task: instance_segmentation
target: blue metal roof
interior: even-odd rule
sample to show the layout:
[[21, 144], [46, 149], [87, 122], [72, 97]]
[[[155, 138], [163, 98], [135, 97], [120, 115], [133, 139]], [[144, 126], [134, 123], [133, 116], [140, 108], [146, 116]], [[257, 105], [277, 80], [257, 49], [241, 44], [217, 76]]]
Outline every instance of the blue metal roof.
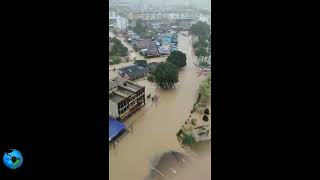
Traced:
[[113, 118], [109, 116], [109, 142], [113, 140], [115, 138], [126, 128], [124, 124]]

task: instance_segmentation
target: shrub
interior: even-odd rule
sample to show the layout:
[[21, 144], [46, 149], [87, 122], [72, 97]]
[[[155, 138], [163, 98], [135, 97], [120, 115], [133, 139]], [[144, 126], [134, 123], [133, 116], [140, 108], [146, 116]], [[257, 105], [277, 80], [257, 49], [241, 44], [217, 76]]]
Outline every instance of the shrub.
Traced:
[[207, 122], [209, 119], [207, 115], [204, 115], [203, 118], [203, 120]]
[[211, 95], [211, 79], [210, 77], [201, 82], [199, 89], [199, 94], [201, 95], [200, 100], [200, 102], [205, 103], [207, 103], [209, 99], [209, 98]]
[[207, 107], [204, 111], [205, 114], [208, 115], [209, 115], [209, 109]]
[[199, 105], [197, 104], [194, 105], [194, 110], [197, 111], [198, 111]]
[[204, 67], [208, 67], [210, 65], [205, 61], [201, 61], [199, 64], [199, 65]]
[[204, 107], [201, 107], [198, 105], [195, 106], [195, 111], [201, 114], [205, 113], [204, 112]]
[[195, 141], [192, 135], [190, 134], [183, 133], [182, 142], [183, 145], [186, 145], [191, 146]]
[[148, 81], [154, 82], [155, 80], [155, 79], [154, 75], [152, 75], [150, 74], [147, 78]]
[[121, 63], [121, 58], [118, 56], [112, 56], [111, 59], [113, 64], [117, 64]]

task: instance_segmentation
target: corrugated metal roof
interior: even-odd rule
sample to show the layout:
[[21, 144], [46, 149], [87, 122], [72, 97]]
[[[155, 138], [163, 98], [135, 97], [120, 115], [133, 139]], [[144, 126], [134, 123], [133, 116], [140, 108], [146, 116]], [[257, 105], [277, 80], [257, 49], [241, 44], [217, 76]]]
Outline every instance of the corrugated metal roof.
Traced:
[[124, 124], [109, 116], [109, 142], [113, 140], [126, 128]]

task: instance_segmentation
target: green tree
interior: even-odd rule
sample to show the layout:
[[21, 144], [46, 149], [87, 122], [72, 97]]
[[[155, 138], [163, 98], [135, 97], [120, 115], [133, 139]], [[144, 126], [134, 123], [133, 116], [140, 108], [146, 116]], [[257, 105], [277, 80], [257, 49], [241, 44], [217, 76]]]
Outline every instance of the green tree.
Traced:
[[209, 36], [210, 34], [210, 26], [204, 22], [198, 21], [200, 22], [196, 22], [198, 23], [192, 25], [190, 31], [191, 29], [191, 33], [195, 34], [197, 36]]
[[210, 53], [209, 46], [211, 46], [211, 41], [210, 26], [204, 22], [199, 22], [197, 23], [192, 25], [191, 29], [191, 33], [198, 37], [198, 42], [196, 43], [194, 43], [195, 54], [203, 65], [208, 64], [205, 62], [201, 62], [204, 61], [200, 59], [205, 59], [205, 57], [208, 57]]
[[177, 67], [179, 68], [184, 67], [185, 67], [187, 63], [186, 62], [186, 54], [180, 51], [175, 51], [171, 52], [169, 56], [166, 60], [166, 61], [171, 63]]
[[155, 33], [151, 31], [148, 31], [144, 33], [143, 32], [143, 36], [146, 38], [151, 38], [155, 36]]
[[209, 76], [208, 78], [201, 82], [200, 86], [199, 87], [199, 94], [201, 95], [200, 100], [200, 102], [205, 103], [206, 103], [211, 95], [211, 79]]
[[168, 62], [161, 62], [157, 67], [154, 72], [156, 82], [160, 87], [165, 88], [172, 88], [174, 84], [178, 82], [178, 71], [175, 65], [172, 64]]
[[155, 80], [155, 76], [151, 74], [149, 74], [147, 78], [148, 81], [154, 82]]
[[110, 55], [113, 56], [119, 56], [123, 57], [127, 55], [128, 53], [128, 48], [124, 46], [121, 42], [121, 41], [114, 37], [111, 40], [113, 44], [112, 48], [110, 52]]
[[118, 56], [111, 56], [112, 64], [117, 64], [121, 63], [121, 58]]
[[183, 133], [181, 138], [182, 140], [182, 144], [185, 145], [191, 146], [195, 141], [192, 135], [190, 134]]
[[134, 28], [133, 29], [134, 32], [138, 34], [142, 35], [146, 33], [146, 29], [144, 25], [142, 20], [140, 19], [139, 18], [136, 22], [136, 24]]

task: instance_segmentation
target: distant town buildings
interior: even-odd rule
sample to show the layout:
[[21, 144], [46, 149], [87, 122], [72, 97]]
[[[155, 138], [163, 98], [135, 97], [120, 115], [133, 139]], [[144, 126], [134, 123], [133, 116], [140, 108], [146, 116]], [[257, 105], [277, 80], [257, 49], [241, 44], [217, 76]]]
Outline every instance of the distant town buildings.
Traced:
[[211, 26], [211, 16], [209, 15], [200, 14], [199, 17], [199, 21], [205, 22], [206, 23]]
[[185, 18], [193, 19], [197, 19], [198, 17], [198, 15], [196, 11], [192, 10], [186, 10], [180, 11], [182, 10], [172, 11], [162, 11], [156, 10], [158, 11], [139, 11], [131, 12], [128, 14], [128, 18], [134, 20], [140, 19], [145, 20], [157, 20], [166, 19], [170, 20], [181, 19], [187, 19]]
[[121, 30], [122, 30], [128, 27], [129, 26], [128, 19], [119, 15], [118, 14], [117, 16], [115, 11], [111, 11], [110, 13], [109, 11], [109, 27], [114, 28]]
[[188, 6], [177, 8], [160, 6], [162, 7], [145, 6], [145, 3], [141, 2], [130, 3], [126, 1], [116, 1], [112, 6], [112, 10], [109, 11], [109, 18], [113, 19], [119, 16], [123, 19], [112, 20], [117, 22], [113, 23], [112, 27], [115, 27], [119, 29], [123, 29], [125, 27], [131, 26], [135, 26], [135, 22], [139, 19], [146, 21], [150, 21], [154, 22], [156, 21], [169, 22], [178, 26], [182, 27], [183, 30], [188, 30], [192, 25], [198, 21], [202, 21], [207, 23], [207, 24], [211, 25], [211, 12], [204, 10], [199, 10]]

